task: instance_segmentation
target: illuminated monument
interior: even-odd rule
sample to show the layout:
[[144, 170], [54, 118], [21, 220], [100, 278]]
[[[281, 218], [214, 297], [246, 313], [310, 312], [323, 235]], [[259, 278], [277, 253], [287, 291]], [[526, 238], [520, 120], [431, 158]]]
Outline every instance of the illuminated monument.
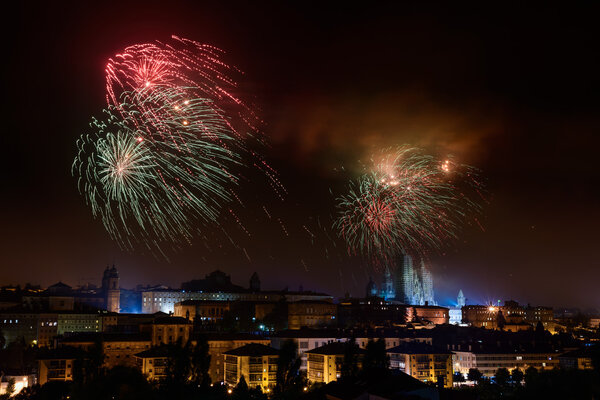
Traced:
[[422, 259], [415, 263], [412, 256], [404, 255], [397, 259], [395, 265], [390, 266], [395, 295], [395, 300], [408, 304], [417, 305], [435, 305], [433, 283], [433, 279], [427, 262]]

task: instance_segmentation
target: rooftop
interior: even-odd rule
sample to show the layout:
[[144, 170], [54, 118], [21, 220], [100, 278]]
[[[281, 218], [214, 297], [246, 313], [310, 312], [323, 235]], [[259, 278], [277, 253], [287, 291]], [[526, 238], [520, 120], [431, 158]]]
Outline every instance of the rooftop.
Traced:
[[256, 357], [268, 355], [279, 355], [279, 350], [272, 347], [261, 344], [253, 343], [222, 353], [226, 355], [241, 356], [245, 356]]
[[160, 317], [153, 320], [152, 324], [157, 325], [164, 325], [179, 324], [177, 325], [186, 324], [184, 325], [190, 324], [190, 321], [185, 318], [181, 317], [171, 316], [168, 316], [164, 317]]
[[452, 354], [452, 352], [444, 349], [434, 347], [434, 346], [425, 343], [413, 342], [406, 342], [408, 343], [403, 343], [398, 346], [391, 348], [386, 350], [387, 353], [402, 354]]
[[152, 358], [165, 357], [169, 357], [171, 356], [171, 352], [169, 347], [164, 345], [162, 346], [154, 347], [136, 354], [135, 353], [135, 357], [142, 358]]
[[[332, 355], [342, 355], [346, 352], [347, 344], [346, 342], [333, 342], [316, 348], [312, 350], [306, 351], [307, 354]], [[362, 349], [357, 346], [356, 351], [357, 354], [365, 354], [366, 350]]]

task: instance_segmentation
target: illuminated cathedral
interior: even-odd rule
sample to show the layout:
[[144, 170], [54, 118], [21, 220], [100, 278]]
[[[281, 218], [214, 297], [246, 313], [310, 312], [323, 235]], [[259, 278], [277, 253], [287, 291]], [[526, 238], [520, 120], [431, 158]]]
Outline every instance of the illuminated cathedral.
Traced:
[[433, 279], [429, 263], [423, 259], [419, 259], [416, 263], [414, 258], [408, 255], [402, 255], [396, 259], [395, 264], [389, 266], [390, 274], [393, 280], [394, 294], [394, 299], [406, 304], [419, 305], [437, 305], [434, 298]]
[[388, 264], [385, 268], [381, 285], [378, 287], [370, 278], [367, 288], [367, 297], [378, 297], [387, 300], [394, 300], [405, 304], [418, 305], [437, 305], [434, 298], [433, 279], [428, 262], [422, 259], [415, 263], [410, 255], [403, 255], [396, 260], [394, 264]]

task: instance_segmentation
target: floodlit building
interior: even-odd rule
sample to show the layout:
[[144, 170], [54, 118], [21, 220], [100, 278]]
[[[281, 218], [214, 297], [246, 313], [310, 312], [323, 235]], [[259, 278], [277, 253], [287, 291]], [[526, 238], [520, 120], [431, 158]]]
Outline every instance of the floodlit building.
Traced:
[[231, 305], [230, 301], [214, 301], [192, 300], [187, 300], [175, 304], [174, 309], [174, 315], [180, 317], [187, 318], [191, 323], [195, 322], [202, 324], [212, 324], [223, 320], [226, 313], [230, 311]]
[[435, 305], [433, 282], [433, 278], [428, 263], [424, 259], [416, 260], [410, 255], [402, 255], [395, 260], [395, 265], [390, 266], [393, 276], [395, 299], [405, 304], [420, 305], [428, 304]]
[[437, 325], [449, 324], [449, 309], [445, 307], [430, 305], [426, 304], [421, 306], [412, 306], [408, 307], [407, 312], [407, 317], [408, 321], [413, 321], [415, 320], [424, 322], [428, 322]]
[[449, 307], [449, 323], [454, 325], [458, 325], [462, 323], [462, 309], [466, 304], [466, 299], [461, 289], [459, 292], [457, 298], [457, 302], [455, 307]]
[[452, 365], [452, 353], [446, 350], [436, 348], [430, 344], [410, 342], [401, 344], [386, 351], [390, 358], [390, 368], [399, 370], [425, 383], [434, 383], [439, 384], [445, 387], [452, 387], [453, 366]]
[[307, 371], [307, 351], [311, 350], [329, 343], [347, 340], [342, 332], [336, 329], [308, 329], [304, 328], [297, 330], [287, 330], [276, 333], [270, 337], [271, 344], [274, 348], [281, 349], [286, 340], [290, 340], [294, 341], [298, 349], [298, 354], [301, 359], [301, 363], [300, 370]]
[[[307, 367], [307, 376], [310, 383], [329, 383], [335, 381], [341, 377], [341, 367], [343, 362], [347, 344], [344, 342], [332, 342], [316, 348], [312, 350], [306, 351], [308, 364]], [[357, 369], [361, 366], [363, 357], [366, 351], [357, 346]]]
[[38, 381], [41, 386], [48, 382], [59, 381], [72, 381], [73, 379], [74, 366], [75, 360], [82, 356], [82, 351], [78, 349], [64, 347], [45, 352], [38, 357]]
[[169, 349], [165, 346], [161, 346], [159, 347], [154, 347], [134, 355], [135, 364], [149, 381], [160, 380], [167, 377], [169, 356], [170, 358]]
[[[266, 346], [270, 345], [270, 340], [261, 336], [245, 333], [210, 333], [203, 336], [202, 340], [206, 340], [208, 345], [208, 352], [210, 356], [210, 360], [209, 375], [213, 383], [223, 381], [224, 377], [224, 353], [228, 351], [242, 347], [248, 344], [260, 344]], [[196, 345], [197, 339], [192, 339], [192, 343]]]
[[259, 388], [266, 392], [270, 392], [274, 388], [276, 383], [277, 363], [279, 355], [279, 351], [272, 347], [256, 343], [252, 343], [223, 353], [225, 362], [224, 367], [224, 382], [230, 386], [236, 386], [243, 374], [249, 388]]
[[[506, 300], [503, 306], [491, 305], [470, 305], [462, 307], [462, 321], [472, 326], [490, 329], [497, 329], [504, 328], [507, 323], [519, 324], [520, 322], [528, 324], [533, 329], [540, 321], [545, 329], [552, 331], [554, 328], [554, 313], [552, 307], [532, 306], [523, 307], [513, 300]], [[511, 330], [523, 330], [523, 326], [521, 327], [515, 325]]]
[[500, 368], [505, 368], [511, 371], [517, 367], [524, 372], [528, 367], [534, 367], [539, 370], [549, 370], [559, 365], [559, 354], [550, 350], [544, 351], [519, 351], [512, 348], [490, 348], [488, 349], [456, 350], [453, 357], [454, 371], [466, 375], [471, 368], [478, 369], [484, 376], [491, 377], [495, 375], [496, 371]]
[[206, 276], [206, 278], [183, 283], [182, 290], [161, 288], [149, 289], [142, 293], [142, 313], [153, 313], [161, 311], [167, 313], [174, 313], [176, 304], [188, 300], [217, 301], [239, 301], [262, 302], [278, 302], [283, 298], [288, 302], [293, 302], [305, 300], [333, 301], [333, 297], [327, 294], [308, 291], [268, 291], [260, 290], [260, 282], [255, 279], [251, 279], [250, 288], [245, 288], [232, 283], [230, 276], [220, 271], [214, 271]]

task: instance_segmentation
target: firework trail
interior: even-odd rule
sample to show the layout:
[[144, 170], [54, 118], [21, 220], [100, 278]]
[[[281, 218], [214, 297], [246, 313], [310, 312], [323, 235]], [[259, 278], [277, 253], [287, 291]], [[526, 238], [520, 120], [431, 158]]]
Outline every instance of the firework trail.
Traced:
[[457, 238], [463, 225], [480, 212], [483, 187], [474, 168], [456, 163], [449, 159], [442, 161], [423, 153], [418, 149], [405, 146], [387, 150], [373, 160], [374, 166], [372, 171], [349, 183], [346, 193], [337, 198], [337, 215], [333, 225], [338, 234], [347, 244], [349, 253], [362, 255], [367, 257], [390, 258], [402, 253], [420, 256], [442, 249], [448, 242]]
[[[136, 242], [143, 242], [148, 247], [160, 247], [163, 242], [177, 243], [190, 241], [199, 225], [216, 220], [222, 203], [230, 199], [226, 186], [236, 181], [227, 170], [238, 161], [236, 155], [223, 148], [220, 144], [232, 140], [228, 130], [200, 99], [190, 101], [185, 118], [190, 122], [184, 125], [180, 118], [161, 119], [161, 123], [157, 124], [148, 117], [139, 117], [144, 104], [137, 104], [136, 100], [148, 98], [137, 93], [124, 93], [127, 102], [123, 103], [119, 113], [112, 107], [105, 111], [106, 120], [94, 119], [90, 125], [96, 132], [81, 137], [78, 141], [78, 153], [73, 165], [73, 172], [78, 178], [78, 187], [90, 206], [95, 217], [100, 217], [111, 237], [130, 250]], [[180, 97], [169, 88], [162, 93], [163, 108], [172, 108], [173, 104], [181, 101]], [[196, 129], [204, 130], [208, 128], [212, 134], [203, 140], [198, 138]], [[163, 112], [160, 108], [156, 108], [155, 113]]]
[[[239, 94], [238, 85], [233, 77], [243, 73], [222, 60], [225, 53], [217, 48], [172, 35], [171, 40], [131, 46], [110, 59], [106, 67], [106, 117], [101, 120], [94, 119], [91, 124], [92, 132], [81, 137], [77, 143], [78, 153], [73, 164], [73, 173], [78, 179], [78, 186], [95, 217], [99, 217], [111, 236], [125, 248], [132, 249], [141, 244], [151, 250], [158, 250], [162, 255], [166, 243], [176, 247], [181, 243], [191, 243], [193, 237], [208, 224], [220, 225], [230, 215], [246, 234], [251, 235], [229, 203], [234, 200], [243, 208], [244, 203], [237, 190], [241, 181], [252, 181], [240, 170], [257, 171], [281, 200], [286, 193], [276, 171], [263, 159], [260, 151], [266, 142], [260, 130], [261, 120]], [[230, 213], [220, 211], [225, 203]]]
[[169, 41], [140, 44], [127, 47], [123, 52], [110, 59], [106, 67], [106, 98], [108, 104], [121, 109], [121, 93], [145, 88], [151, 90], [156, 87], [167, 87], [175, 89], [183, 87], [194, 88], [189, 94], [194, 98], [212, 99], [211, 106], [214, 113], [220, 117], [238, 139], [236, 152], [251, 160], [250, 165], [261, 171], [278, 197], [282, 200], [286, 194], [286, 189], [278, 178], [278, 174], [264, 159], [260, 153], [253, 150], [254, 147], [262, 147], [267, 143], [260, 129], [263, 122], [249, 105], [238, 95], [239, 89], [234, 76], [243, 75], [241, 71], [223, 61], [224, 52], [218, 48], [173, 35]]

